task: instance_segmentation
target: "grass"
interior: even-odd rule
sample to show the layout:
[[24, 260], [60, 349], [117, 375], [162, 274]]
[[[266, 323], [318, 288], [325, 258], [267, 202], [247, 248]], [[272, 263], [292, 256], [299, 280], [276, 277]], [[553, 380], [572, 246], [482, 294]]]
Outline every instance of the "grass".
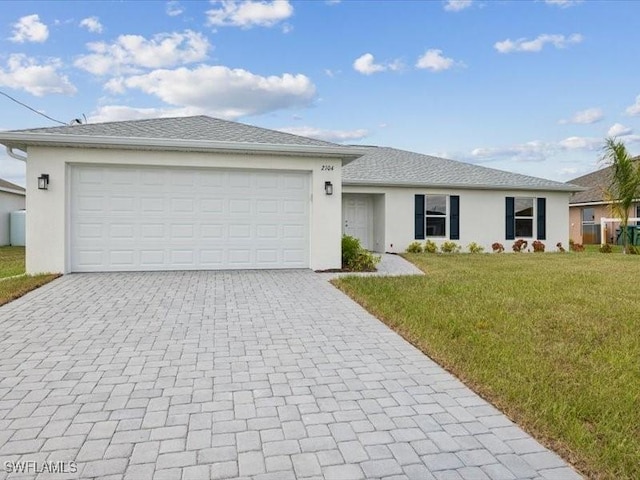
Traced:
[[24, 247], [0, 247], [0, 306], [5, 304], [45, 284], [58, 277], [58, 274], [24, 275], [25, 271], [25, 251]]
[[17, 275], [25, 274], [25, 247], [18, 247], [4, 246], [0, 248], [0, 279]]
[[527, 254], [463, 255], [406, 254], [407, 258], [428, 274], [423, 277], [346, 277], [334, 281], [336, 285], [494, 404], [548, 446], [554, 449], [591, 479], [639, 479], [640, 473], [640, 290], [636, 284], [640, 275], [640, 256], [632, 255], [590, 253], [570, 254]]

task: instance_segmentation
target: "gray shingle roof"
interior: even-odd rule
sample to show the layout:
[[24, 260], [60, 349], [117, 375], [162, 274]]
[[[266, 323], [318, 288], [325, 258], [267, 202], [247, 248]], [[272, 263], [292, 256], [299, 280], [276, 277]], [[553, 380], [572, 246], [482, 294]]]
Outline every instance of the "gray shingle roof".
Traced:
[[571, 180], [570, 183], [584, 187], [586, 189], [581, 192], [577, 192], [570, 198], [570, 204], [579, 203], [600, 202], [604, 202], [604, 188], [610, 183], [611, 167], [607, 167]]
[[13, 190], [21, 192], [25, 192], [25, 188], [2, 179], [0, 179], [0, 189], [4, 189]]
[[163, 118], [87, 124], [10, 131], [5, 133], [34, 133], [64, 135], [82, 135], [100, 137], [143, 138], [158, 139], [195, 140], [280, 145], [320, 146], [336, 147], [336, 144], [282, 132], [214, 118], [206, 116]]
[[574, 191], [580, 188], [573, 185], [515, 173], [508, 172], [467, 163], [385, 147], [372, 147], [366, 154], [343, 167], [343, 184], [413, 185], [418, 186], [476, 188], [518, 189]]

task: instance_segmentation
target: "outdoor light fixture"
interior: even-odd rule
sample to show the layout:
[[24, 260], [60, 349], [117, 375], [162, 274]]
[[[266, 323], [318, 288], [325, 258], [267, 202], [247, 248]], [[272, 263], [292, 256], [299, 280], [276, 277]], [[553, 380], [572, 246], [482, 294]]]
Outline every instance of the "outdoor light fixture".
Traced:
[[48, 189], [49, 181], [49, 175], [47, 174], [41, 174], [38, 178], [38, 189], [42, 190], [46, 190]]
[[333, 186], [331, 182], [330, 181], [326, 181], [325, 184], [325, 191], [326, 195], [332, 195], [333, 193]]

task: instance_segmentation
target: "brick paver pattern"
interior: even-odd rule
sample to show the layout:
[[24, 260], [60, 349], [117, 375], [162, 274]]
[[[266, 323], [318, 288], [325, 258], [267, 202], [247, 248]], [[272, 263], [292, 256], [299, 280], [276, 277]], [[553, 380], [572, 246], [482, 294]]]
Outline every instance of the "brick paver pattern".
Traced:
[[37, 475], [8, 475], [5, 462], [77, 462], [77, 474], [38, 474], [38, 478], [173, 479], [177, 480], [243, 478], [259, 480], [316, 479], [338, 480], [365, 479], [572, 479], [581, 478], [556, 455], [539, 444], [488, 403], [329, 284], [322, 275], [304, 270], [290, 271], [118, 273], [67, 275], [0, 309], [0, 478], [33, 478]]

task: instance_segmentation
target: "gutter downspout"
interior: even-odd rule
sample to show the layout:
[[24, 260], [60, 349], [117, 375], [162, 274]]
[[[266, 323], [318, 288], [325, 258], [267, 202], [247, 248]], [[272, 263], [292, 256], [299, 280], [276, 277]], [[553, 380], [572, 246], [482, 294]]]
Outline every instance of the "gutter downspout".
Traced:
[[12, 158], [25, 162], [26, 162], [27, 158], [28, 157], [17, 154], [13, 151], [13, 147], [11, 147], [7, 146], [6, 149], [7, 154]]

